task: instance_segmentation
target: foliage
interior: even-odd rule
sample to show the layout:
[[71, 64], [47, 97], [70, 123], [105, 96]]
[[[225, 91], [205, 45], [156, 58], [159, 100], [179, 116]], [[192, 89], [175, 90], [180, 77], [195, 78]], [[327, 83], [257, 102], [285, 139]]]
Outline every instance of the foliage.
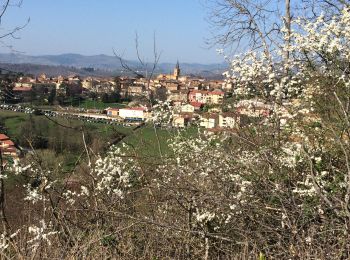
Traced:
[[101, 99], [102, 102], [105, 103], [117, 103], [121, 101], [121, 97], [119, 92], [113, 92], [109, 94], [107, 93], [103, 93]]

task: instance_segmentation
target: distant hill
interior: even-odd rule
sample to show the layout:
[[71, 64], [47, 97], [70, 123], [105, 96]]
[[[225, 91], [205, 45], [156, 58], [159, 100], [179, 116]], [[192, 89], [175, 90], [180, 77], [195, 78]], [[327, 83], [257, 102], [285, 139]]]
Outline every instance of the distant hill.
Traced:
[[[0, 63], [5, 66], [12, 67], [15, 71], [19, 71], [37, 75], [44, 72], [45, 73], [52, 76], [60, 74], [64, 75], [74, 73], [82, 75], [116, 75], [125, 73], [118, 59], [115, 56], [101, 55], [88, 56], [77, 54], [45, 55], [39, 56], [34, 56], [19, 54], [0, 54]], [[190, 74], [209, 77], [219, 77], [227, 68], [227, 64], [223, 63], [213, 64], [183, 63], [179, 63], [183, 74]], [[159, 63], [155, 73], [171, 73], [176, 63]], [[138, 67], [138, 62], [134, 61], [128, 61], [128, 64], [137, 69]], [[92, 68], [95, 70], [88, 70], [82, 68]]]
[[44, 65], [34, 64], [22, 63], [24, 64], [6, 63], [0, 63], [0, 70], [3, 69], [8, 70], [14, 72], [22, 73], [26, 75], [30, 74], [31, 75], [38, 76], [43, 73], [44, 73], [48, 76], [52, 77], [60, 75], [67, 76], [71, 75], [90, 76], [95, 76], [100, 77], [107, 76], [105, 77], [111, 76], [115, 76], [119, 74], [110, 71], [100, 70], [97, 69], [92, 71], [90, 70], [81, 69], [73, 67], [63, 66]]

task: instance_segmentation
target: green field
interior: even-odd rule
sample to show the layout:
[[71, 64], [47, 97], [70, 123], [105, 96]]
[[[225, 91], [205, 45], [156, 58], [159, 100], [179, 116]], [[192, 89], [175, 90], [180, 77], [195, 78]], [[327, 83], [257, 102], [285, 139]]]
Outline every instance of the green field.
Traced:
[[7, 111], [0, 110], [0, 123], [7, 129], [7, 133], [10, 137], [14, 137], [19, 135], [19, 131], [20, 127], [25, 121], [29, 119], [29, 115], [27, 114], [17, 112]]
[[98, 109], [102, 110], [108, 108], [108, 107], [115, 108], [123, 108], [127, 106], [127, 103], [103, 103], [102, 101], [84, 100], [78, 106], [78, 107], [88, 109]]
[[23, 147], [28, 147], [25, 136], [31, 133], [35, 137], [43, 138], [48, 143], [48, 147], [44, 149], [38, 148], [41, 154], [45, 155], [45, 158], [53, 157], [50, 161], [55, 162], [53, 153], [63, 162], [64, 168], [68, 171], [73, 168], [76, 160], [84, 151], [84, 147], [82, 139], [82, 134], [80, 130], [70, 130], [71, 126], [79, 129], [83, 128], [88, 141], [88, 145], [92, 147], [97, 155], [104, 152], [106, 147], [114, 140], [118, 140], [120, 134], [125, 136], [119, 144], [125, 143], [130, 149], [129, 151], [138, 156], [154, 161], [163, 156], [172, 156], [171, 151], [168, 145], [170, 139], [176, 135], [180, 134], [188, 137], [195, 136], [198, 132], [197, 127], [191, 127], [184, 130], [154, 128], [153, 124], [147, 124], [135, 130], [131, 127], [126, 127], [118, 125], [110, 125], [95, 123], [88, 123], [71, 119], [59, 118], [48, 119], [44, 116], [38, 116], [9, 111], [4, 111], [0, 110], [0, 124], [5, 127], [5, 133], [15, 142]]
[[[114, 125], [110, 125], [95, 123], [88, 123], [81, 121], [58, 117], [49, 119], [44, 116], [33, 115], [16, 112], [0, 110], [0, 120], [1, 132], [6, 134], [18, 145], [25, 148], [30, 148], [31, 145], [38, 151], [43, 154], [48, 158], [47, 153], [51, 152], [56, 155], [56, 159], [60, 158], [63, 164], [65, 169], [69, 170], [73, 167], [77, 159], [85, 151], [81, 128], [84, 130], [86, 141], [96, 154], [103, 152], [108, 143], [132, 132], [132, 128]], [[53, 154], [51, 157], [55, 157]]]
[[47, 123], [47, 128], [52, 128], [57, 126], [54, 121], [65, 126], [74, 127], [78, 127], [83, 126], [88, 129], [94, 132], [103, 136], [107, 137], [114, 131], [120, 132], [124, 134], [127, 134], [131, 132], [131, 128], [127, 128], [122, 126], [114, 125], [110, 125], [95, 123], [88, 123], [80, 121], [58, 117], [59, 118], [53, 118], [52, 121], [48, 119], [44, 116], [37, 116], [18, 112], [6, 111], [0, 110], [0, 123], [7, 129], [7, 134], [11, 137], [18, 137], [21, 128], [30, 118], [41, 119]]
[[137, 153], [141, 156], [157, 158], [161, 156], [172, 156], [171, 151], [168, 145], [170, 140], [177, 135], [180, 134], [185, 137], [192, 137], [197, 135], [198, 129], [194, 127], [187, 128], [183, 130], [173, 129], [168, 129], [154, 128], [152, 124], [149, 124], [142, 128], [141, 128], [130, 134], [122, 141], [134, 148]]

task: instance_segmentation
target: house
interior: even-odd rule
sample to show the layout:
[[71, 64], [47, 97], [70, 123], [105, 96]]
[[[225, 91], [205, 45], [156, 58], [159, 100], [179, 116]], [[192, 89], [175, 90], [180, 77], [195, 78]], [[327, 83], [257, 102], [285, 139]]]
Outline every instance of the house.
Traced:
[[36, 79], [35, 79], [31, 77], [25, 76], [27, 77], [21, 77], [14, 83], [14, 87], [20, 87], [27, 88], [31, 88], [34, 83], [36, 83]]
[[107, 112], [107, 116], [112, 117], [118, 117], [119, 115], [119, 109], [117, 108], [107, 108], [106, 111]]
[[182, 117], [178, 115], [174, 115], [172, 122], [172, 126], [178, 128], [184, 128], [185, 126], [185, 119]]
[[82, 80], [81, 84], [82, 82], [82, 87], [85, 89], [89, 90], [93, 90], [94, 86], [99, 82], [91, 77], [88, 77], [86, 78], [83, 80]]
[[183, 103], [187, 102], [188, 98], [188, 91], [186, 90], [176, 90], [172, 91], [168, 91], [168, 96], [167, 100], [170, 101], [175, 102], [179, 102]]
[[182, 128], [186, 127], [192, 121], [193, 117], [193, 113], [179, 113], [181, 114], [176, 114], [173, 116], [173, 120], [172, 123], [173, 127]]
[[31, 83], [16, 82], [15, 84], [14, 82], [14, 87], [17, 88], [32, 88], [32, 87], [34, 83], [29, 82]]
[[227, 112], [219, 115], [219, 127], [224, 128], [238, 128], [240, 123], [240, 119], [238, 114], [231, 112]]
[[204, 104], [221, 104], [223, 103], [224, 95], [225, 94], [223, 91], [219, 90], [210, 91], [204, 90], [192, 90], [189, 94], [188, 100], [190, 101], [188, 102], [196, 102]]
[[191, 90], [188, 96], [188, 100], [190, 103], [195, 102], [199, 103], [204, 104], [207, 102], [207, 97], [208, 91], [202, 90], [193, 90], [192, 92]]
[[62, 75], [60, 75], [58, 76], [53, 80], [58, 84], [56, 85], [60, 85], [65, 79]]
[[210, 89], [220, 89], [222, 88], [224, 83], [226, 83], [222, 80], [211, 80], [208, 82], [207, 83]]
[[134, 121], [143, 121], [145, 120], [147, 116], [146, 112], [147, 112], [146, 108], [142, 107], [135, 107], [133, 108], [125, 108], [119, 109], [119, 116], [125, 120]]
[[224, 97], [225, 93], [223, 91], [217, 90], [213, 90], [215, 91], [208, 92], [206, 99], [206, 103], [211, 104], [222, 104], [223, 102]]
[[128, 87], [128, 95], [133, 96], [142, 96], [145, 89], [146, 88], [142, 85], [132, 85]]
[[171, 91], [175, 91], [180, 90], [180, 85], [178, 81], [173, 80], [169, 81], [165, 81], [161, 84], [165, 86], [167, 90]]
[[69, 75], [68, 77], [68, 81], [71, 82], [76, 82], [77, 83], [81, 81], [81, 79], [79, 75], [71, 74], [73, 75]]
[[15, 144], [11, 141], [9, 137], [4, 134], [0, 134], [0, 150], [2, 154], [5, 159], [9, 157], [13, 159], [15, 159], [19, 157], [19, 151], [15, 146]]
[[191, 79], [188, 83], [188, 89], [193, 90], [200, 90], [202, 87], [203, 81], [205, 80], [199, 79]]
[[182, 105], [181, 108], [181, 112], [185, 112], [192, 113], [195, 111], [195, 106], [191, 104], [184, 104], [186, 105]]
[[218, 114], [214, 114], [206, 113], [204, 114], [202, 114], [200, 118], [200, 126], [205, 128], [208, 129], [216, 128], [219, 124], [219, 118]]
[[37, 77], [37, 82], [40, 83], [48, 83], [50, 82], [50, 78], [47, 77], [46, 74], [42, 73], [44, 74], [41, 74], [41, 75]]
[[198, 102], [191, 102], [190, 105], [193, 106], [195, 111], [199, 111], [203, 108], [203, 104]]

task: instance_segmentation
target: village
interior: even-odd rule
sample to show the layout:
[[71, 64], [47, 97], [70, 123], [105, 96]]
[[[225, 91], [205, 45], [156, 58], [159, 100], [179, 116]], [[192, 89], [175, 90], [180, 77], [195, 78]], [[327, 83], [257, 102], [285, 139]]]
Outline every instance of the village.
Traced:
[[[118, 124], [126, 127], [133, 126], [141, 126], [153, 120], [157, 127], [177, 129], [183, 129], [191, 126], [200, 127], [210, 134], [236, 130], [252, 121], [263, 120], [269, 116], [272, 109], [271, 105], [262, 102], [256, 99], [250, 100], [235, 100], [232, 83], [226, 80], [208, 80], [201, 78], [181, 75], [180, 66], [178, 62], [172, 74], [161, 74], [152, 79], [126, 77], [104, 78], [91, 77], [83, 78], [76, 75], [68, 76], [48, 77], [44, 74], [37, 77], [22, 76], [2, 91], [3, 104], [0, 106], [0, 110], [10, 110], [25, 113], [38, 113], [50, 117], [62, 117], [99, 123], [112, 124]], [[4, 154], [11, 150], [11, 157], [17, 158], [19, 154], [14, 145], [4, 148], [6, 143], [13, 142], [6, 136], [0, 142]], [[168, 117], [167, 122], [156, 122], [155, 115], [161, 113]], [[88, 101], [89, 106], [84, 105]]]
[[[143, 78], [119, 77], [113, 78], [100, 78], [92, 77], [82, 78], [76, 75], [65, 77], [61, 76], [48, 78], [44, 73], [38, 77], [20, 77], [5, 94], [4, 102], [19, 103], [41, 107], [44, 101], [48, 110], [56, 110], [63, 107], [70, 113], [78, 113], [82, 115], [90, 115], [97, 118], [134, 122], [144, 122], [152, 119], [152, 105], [157, 102], [168, 102], [172, 107], [171, 127], [182, 128], [192, 124], [196, 124], [207, 129], [222, 129], [239, 127], [242, 116], [249, 117], [265, 117], [269, 115], [271, 108], [262, 102], [243, 100], [233, 103], [233, 85], [227, 80], [208, 80], [201, 78], [181, 75], [180, 66], [178, 62], [172, 74], [161, 74], [154, 78], [149, 79]], [[82, 99], [90, 99], [92, 103], [98, 101], [105, 103], [105, 108], [101, 109], [91, 106], [87, 108], [80, 104]], [[115, 107], [108, 107], [108, 103], [116, 103], [125, 104]], [[40, 98], [44, 100], [39, 106], [35, 103]]]

